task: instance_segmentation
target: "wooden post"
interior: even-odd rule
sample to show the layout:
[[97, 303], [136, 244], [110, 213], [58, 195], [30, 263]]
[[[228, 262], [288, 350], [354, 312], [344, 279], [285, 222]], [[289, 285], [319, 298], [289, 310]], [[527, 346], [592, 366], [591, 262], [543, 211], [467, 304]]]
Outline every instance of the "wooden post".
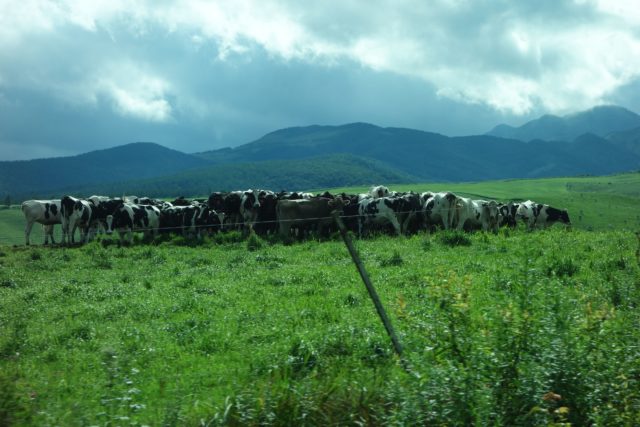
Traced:
[[404, 366], [407, 370], [406, 362], [402, 359], [402, 353], [403, 349], [397, 337], [390, 321], [375, 289], [355, 248], [339, 215], [339, 211], [334, 211], [332, 214], [339, 228], [342, 237], [355, 264], [361, 277], [374, 304], [377, 312], [380, 317], [385, 328], [392, 342], [395, 351], [400, 358]]

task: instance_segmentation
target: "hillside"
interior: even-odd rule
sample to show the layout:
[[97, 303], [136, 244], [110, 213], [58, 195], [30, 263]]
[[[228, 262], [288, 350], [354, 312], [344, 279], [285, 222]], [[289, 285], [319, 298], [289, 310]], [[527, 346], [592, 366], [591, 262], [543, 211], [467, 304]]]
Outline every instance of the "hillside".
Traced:
[[8, 161], [0, 162], [0, 195], [8, 194], [15, 198], [32, 196], [45, 197], [57, 193], [60, 189], [82, 185], [109, 183], [118, 181], [151, 178], [207, 165], [207, 161], [199, 157], [172, 150], [154, 143], [133, 143], [108, 149], [89, 152], [78, 156], [18, 161]]
[[612, 133], [605, 138], [612, 144], [625, 149], [632, 152], [640, 157], [640, 126], [632, 129], [624, 131]]
[[621, 146], [613, 145], [605, 139], [595, 136], [577, 139], [568, 145], [536, 141], [530, 143], [485, 135], [479, 136], [449, 137], [439, 134], [404, 128], [385, 128], [363, 123], [356, 123], [340, 126], [313, 126], [284, 129], [268, 134], [256, 141], [237, 147], [196, 154], [205, 159], [219, 164], [266, 159], [298, 159], [334, 153], [343, 153], [377, 159], [393, 168], [418, 177], [423, 180], [454, 181], [464, 181], [512, 178], [530, 178], [550, 176], [584, 174], [604, 174], [632, 170], [640, 167], [640, 157]]
[[503, 124], [497, 126], [487, 133], [487, 135], [528, 141], [538, 139], [549, 141], [572, 141], [584, 133], [591, 133], [603, 137], [613, 133], [640, 127], [640, 115], [621, 107], [613, 106], [599, 106], [589, 110], [561, 117], [550, 115], [545, 115], [529, 122], [519, 127], [514, 127]]
[[[481, 135], [454, 137], [413, 129], [389, 127], [385, 128], [365, 123], [355, 123], [338, 126], [314, 126], [288, 128], [275, 131], [245, 145], [193, 154], [187, 154], [152, 143], [136, 143], [70, 157], [7, 162], [0, 162], [0, 200], [9, 196], [14, 202], [30, 198], [48, 198], [68, 193], [90, 193], [118, 194], [122, 192], [155, 195], [198, 192], [206, 193], [208, 189], [221, 189], [253, 187], [294, 188], [317, 188], [375, 182], [398, 182], [441, 181], [445, 182], [482, 181], [499, 179], [612, 174], [640, 169], [640, 116], [619, 107], [599, 107], [586, 112], [564, 117], [545, 116], [509, 133], [506, 126], [498, 127], [496, 132], [509, 138], [492, 135]], [[574, 138], [561, 142], [547, 140], [555, 135], [570, 135]], [[339, 160], [326, 160], [331, 156], [338, 156]]]
[[404, 182], [415, 182], [417, 178], [408, 174], [397, 171], [377, 161], [346, 155], [332, 155], [293, 162], [284, 160], [247, 163], [224, 164], [191, 170], [158, 178], [67, 188], [66, 192], [79, 195], [102, 194], [134, 194], [155, 197], [176, 197], [182, 195], [209, 195], [212, 191], [233, 190], [251, 188], [264, 188], [278, 191], [283, 189], [294, 190], [335, 187], [339, 185], [368, 185], [372, 182], [397, 183]]

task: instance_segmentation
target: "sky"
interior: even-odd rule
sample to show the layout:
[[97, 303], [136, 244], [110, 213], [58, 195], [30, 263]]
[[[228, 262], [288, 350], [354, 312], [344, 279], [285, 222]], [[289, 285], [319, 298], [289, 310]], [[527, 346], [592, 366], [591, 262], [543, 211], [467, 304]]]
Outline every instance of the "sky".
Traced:
[[518, 126], [543, 114], [566, 115], [604, 104], [616, 104], [640, 113], [640, 4], [635, 0], [547, 0], [525, 1], [487, 0], [278, 0], [78, 0], [0, 0], [0, 161], [73, 155], [140, 141], [150, 141], [188, 153], [240, 145], [282, 128], [317, 124], [330, 126], [362, 121], [385, 127], [408, 127], [452, 136], [484, 133], [501, 123]]

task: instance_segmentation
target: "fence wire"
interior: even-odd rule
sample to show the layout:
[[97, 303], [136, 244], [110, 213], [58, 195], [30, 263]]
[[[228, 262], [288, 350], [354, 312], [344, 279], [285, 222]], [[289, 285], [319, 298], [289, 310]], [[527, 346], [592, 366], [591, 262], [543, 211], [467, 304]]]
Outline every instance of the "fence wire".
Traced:
[[[245, 229], [250, 224], [254, 227], [257, 225], [277, 224], [281, 222], [290, 223], [293, 228], [298, 224], [325, 221], [334, 221], [333, 216], [323, 216], [321, 217], [315, 217], [286, 220], [281, 221], [277, 219], [246, 222], [240, 221], [230, 223], [226, 222], [222, 224], [188, 225], [164, 227], [158, 227], [134, 228], [130, 231], [134, 233], [159, 232], [169, 232], [173, 231], [189, 233], [203, 229], [217, 229], [221, 232], [226, 232]], [[0, 236], [0, 243], [9, 242], [4, 244], [18, 244], [17, 241], [21, 238], [21, 244], [25, 243], [24, 239], [25, 237], [23, 228], [22, 233], [16, 230], [16, 234]], [[44, 240], [45, 235], [44, 228], [38, 223], [34, 223], [31, 232], [29, 240], [40, 239]], [[53, 234], [56, 241], [62, 240], [62, 231], [61, 224], [55, 224]], [[366, 218], [368, 215], [358, 215], [340, 215], [341, 220]], [[395, 215], [409, 215], [423, 213], [420, 211], [411, 210], [395, 212]], [[99, 234], [103, 234], [100, 228], [96, 229]], [[113, 229], [114, 233], [120, 229]], [[90, 230], [96, 230], [93, 226]], [[55, 225], [60, 225], [60, 227], [55, 227]]]

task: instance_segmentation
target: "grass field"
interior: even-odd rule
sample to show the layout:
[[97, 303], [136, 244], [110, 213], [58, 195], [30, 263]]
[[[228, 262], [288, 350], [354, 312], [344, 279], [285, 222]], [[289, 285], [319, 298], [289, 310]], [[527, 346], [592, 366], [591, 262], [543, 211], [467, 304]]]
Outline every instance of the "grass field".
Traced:
[[413, 373], [407, 374], [400, 364], [341, 240], [283, 245], [229, 235], [194, 246], [180, 237], [152, 245], [124, 247], [97, 241], [80, 248], [3, 248], [0, 253], [0, 425], [454, 425], [558, 425], [567, 421], [577, 425], [639, 425], [640, 417], [640, 274], [635, 252], [638, 246], [634, 233], [622, 231], [593, 232], [557, 229], [538, 232], [510, 231], [496, 235], [441, 233], [404, 238], [380, 237], [357, 241], [357, 246], [400, 337]]
[[18, 228], [15, 246], [0, 245], [0, 425], [168, 425], [567, 425], [640, 425], [640, 243], [636, 235], [640, 173], [608, 177], [400, 187], [394, 190], [449, 190], [482, 198], [531, 199], [585, 212], [572, 231], [557, 227], [542, 231], [502, 230], [497, 234], [440, 232], [403, 237], [375, 236], [355, 243], [402, 342], [410, 373], [398, 360], [343, 243], [337, 238], [284, 245], [277, 238], [267, 241], [234, 233], [218, 235], [199, 243], [176, 237], [123, 247], [102, 238], [82, 247], [24, 247], [20, 210], [0, 210], [0, 235], [9, 236], [9, 229]]

